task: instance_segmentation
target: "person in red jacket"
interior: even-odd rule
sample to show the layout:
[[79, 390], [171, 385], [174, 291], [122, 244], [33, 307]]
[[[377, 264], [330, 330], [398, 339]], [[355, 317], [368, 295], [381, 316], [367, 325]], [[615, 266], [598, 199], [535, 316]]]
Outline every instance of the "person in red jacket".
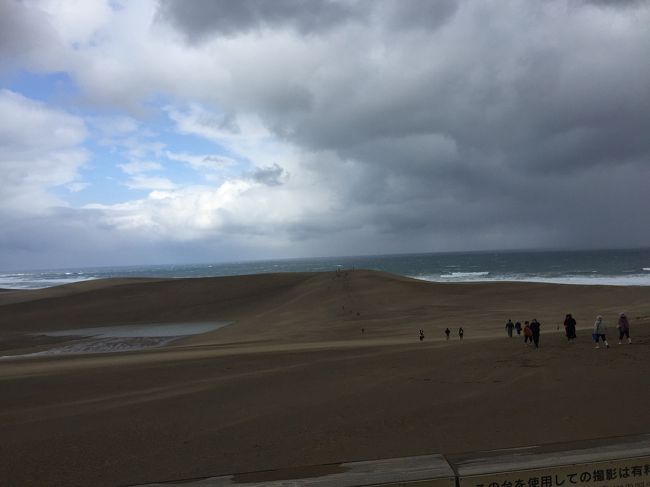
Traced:
[[528, 345], [528, 344], [532, 344], [532, 331], [530, 327], [529, 321], [525, 321], [524, 328], [524, 343]]

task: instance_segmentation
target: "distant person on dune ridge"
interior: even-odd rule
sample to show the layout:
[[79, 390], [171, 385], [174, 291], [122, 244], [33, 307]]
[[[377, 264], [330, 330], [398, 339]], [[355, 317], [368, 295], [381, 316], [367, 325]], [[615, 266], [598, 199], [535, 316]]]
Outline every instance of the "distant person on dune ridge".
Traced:
[[461, 326], [458, 331], [459, 338], [461, 341], [463, 340], [464, 332], [463, 328]]
[[513, 331], [515, 327], [514, 323], [513, 323], [510, 318], [506, 323], [505, 328], [509, 337], [512, 338], [513, 335]]
[[451, 333], [449, 328], [446, 328], [445, 332], [444, 332], [446, 336], [446, 340], [448, 341], [450, 337], [450, 333]]
[[628, 344], [631, 344], [630, 331], [630, 326], [629, 321], [625, 313], [620, 313], [617, 325], [619, 332], [619, 345], [622, 344], [622, 340], [624, 336], [627, 337]]
[[535, 348], [539, 348], [540, 331], [541, 325], [536, 319], [533, 319], [530, 324], [530, 328], [532, 333], [532, 339], [535, 346]]
[[571, 314], [567, 314], [564, 321], [564, 324], [566, 336], [569, 343], [573, 343], [573, 341], [576, 337], [576, 321]]
[[606, 332], [607, 328], [605, 323], [601, 315], [598, 315], [595, 321], [594, 326], [593, 332], [592, 336], [596, 344], [594, 348], [600, 348], [599, 342], [602, 340], [606, 348], [610, 348], [608, 342], [606, 338]]
[[530, 327], [529, 321], [525, 321], [524, 330], [524, 342], [527, 346], [528, 345], [532, 344], [533, 340], [532, 339], [532, 331]]
[[522, 326], [520, 321], [516, 321], [515, 324], [515, 329], [518, 336], [521, 335], [522, 330]]

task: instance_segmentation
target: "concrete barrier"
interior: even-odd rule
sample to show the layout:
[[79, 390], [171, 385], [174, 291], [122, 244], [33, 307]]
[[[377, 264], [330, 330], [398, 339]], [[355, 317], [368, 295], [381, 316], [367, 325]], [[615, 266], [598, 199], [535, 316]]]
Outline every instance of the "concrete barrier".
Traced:
[[453, 456], [449, 456], [448, 460], [456, 469], [459, 487], [578, 487], [582, 486], [599, 487], [650, 487], [650, 435], [613, 440], [598, 440], [581, 443], [549, 445], [512, 450]]
[[232, 475], [203, 479], [194, 481], [168, 482], [161, 484], [147, 484], [147, 487], [159, 486], [164, 487], [176, 486], [191, 487], [259, 486], [278, 487], [339, 487], [376, 486], [394, 487], [409, 485], [420, 487], [456, 487], [455, 474], [442, 455], [427, 455], [422, 456], [379, 460], [294, 468]]
[[304, 467], [238, 474], [200, 479], [148, 484], [139, 487], [168, 487], [172, 486], [195, 487], [258, 486], [277, 487], [361, 487], [365, 486], [462, 487], [650, 487], [650, 434], [611, 440], [595, 440], [448, 456], [433, 455]]

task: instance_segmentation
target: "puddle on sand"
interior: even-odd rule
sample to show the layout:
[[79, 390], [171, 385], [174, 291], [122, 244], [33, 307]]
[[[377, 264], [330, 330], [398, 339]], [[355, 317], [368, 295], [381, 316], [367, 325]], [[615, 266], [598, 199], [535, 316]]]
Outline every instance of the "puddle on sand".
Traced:
[[92, 337], [115, 338], [173, 337], [175, 338], [205, 333], [226, 326], [232, 322], [224, 321], [222, 322], [150, 324], [112, 326], [64, 330], [50, 332], [36, 333], [33, 335], [42, 335], [58, 337], [63, 336], [79, 336]]
[[7, 356], [0, 357], [2, 359], [88, 353], [102, 353], [132, 351], [164, 346], [179, 338], [210, 332], [233, 323], [229, 321], [218, 321], [220, 322], [196, 323], [184, 323], [150, 324], [112, 326], [52, 331], [51, 332], [33, 333], [32, 336], [70, 337], [70, 340], [56, 347], [43, 351], [28, 354]]

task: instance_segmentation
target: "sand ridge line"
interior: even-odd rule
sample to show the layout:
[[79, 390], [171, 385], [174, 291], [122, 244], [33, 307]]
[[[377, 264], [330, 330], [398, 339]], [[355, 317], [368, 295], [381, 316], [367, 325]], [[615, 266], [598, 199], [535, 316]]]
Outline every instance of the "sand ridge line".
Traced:
[[[277, 366], [258, 370], [235, 372], [227, 372], [216, 377], [203, 378], [186, 381], [179, 385], [146, 388], [133, 392], [107, 394], [88, 399], [60, 402], [45, 408], [41, 406], [26, 409], [22, 407], [19, 409], [0, 412], [0, 418], [13, 415], [17, 412], [21, 414], [30, 413], [42, 413], [49, 409], [63, 409], [76, 406], [91, 406], [97, 404], [103, 405], [99, 409], [93, 408], [93, 411], [127, 406], [138, 403], [163, 399], [190, 394], [209, 389], [217, 382], [222, 383], [240, 380], [246, 377], [270, 375], [286, 372], [308, 366], [312, 367], [318, 364], [324, 365], [349, 359], [351, 357], [332, 357], [328, 355], [315, 358], [311, 356], [309, 362], [296, 363], [289, 365]], [[385, 355], [387, 351], [377, 351], [377, 352], [353, 354], [354, 359], [369, 358], [375, 356]], [[200, 361], [211, 358], [213, 356], [190, 357], [189, 360]], [[296, 352], [315, 351], [311, 349], [302, 349], [298, 350], [287, 350], [287, 352]], [[403, 353], [403, 349], [396, 349], [393, 353]], [[55, 416], [51, 414], [47, 414], [49, 418]], [[333, 350], [329, 348], [320, 351]]]
[[400, 352], [406, 347], [427, 348], [445, 346], [449, 344], [445, 339], [432, 339], [420, 344], [417, 339], [393, 338], [371, 338], [367, 339], [341, 340], [326, 342], [270, 343], [253, 345], [233, 346], [225, 344], [184, 345], [176, 347], [170, 345], [166, 347], [136, 351], [95, 354], [76, 354], [53, 356], [23, 357], [19, 356], [0, 362], [0, 381], [14, 378], [47, 375], [53, 375], [70, 371], [109, 367], [109, 368], [142, 365], [173, 361], [188, 361], [222, 357], [249, 355], [317, 351], [351, 350], [356, 349], [363, 350], [376, 347], [382, 349], [379, 353], [385, 353], [385, 348], [398, 347], [393, 351]]

